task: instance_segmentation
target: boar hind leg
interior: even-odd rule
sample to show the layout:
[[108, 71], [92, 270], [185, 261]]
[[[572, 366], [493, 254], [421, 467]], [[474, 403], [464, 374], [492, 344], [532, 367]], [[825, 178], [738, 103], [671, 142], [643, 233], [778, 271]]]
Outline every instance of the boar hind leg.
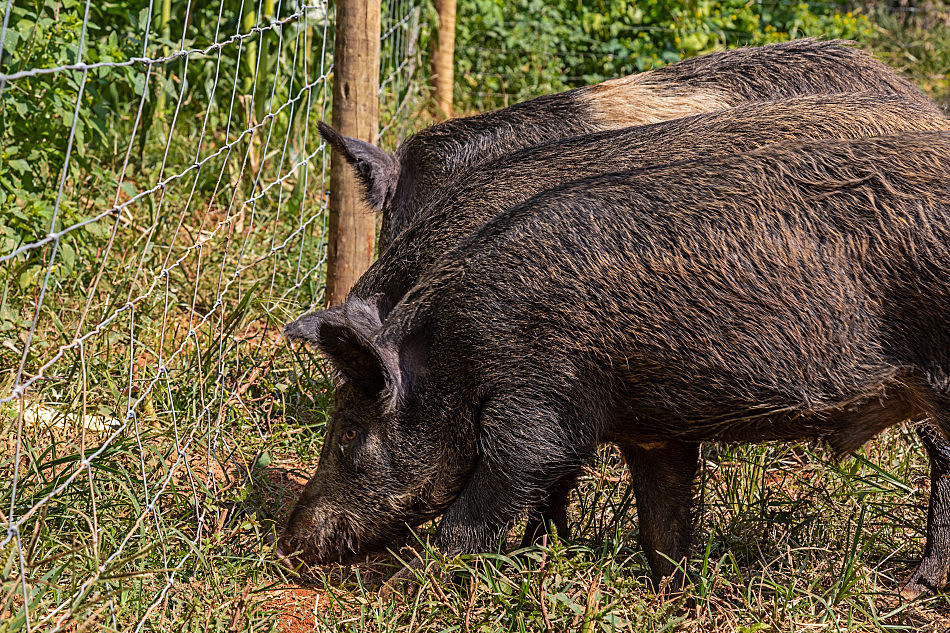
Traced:
[[569, 534], [567, 511], [569, 495], [576, 482], [576, 476], [572, 475], [564, 477], [555, 484], [549, 492], [547, 497], [535, 513], [530, 513], [526, 526], [523, 538], [520, 547], [524, 548], [540, 542], [541, 536], [546, 533], [550, 525], [553, 526], [559, 538], [566, 539]]
[[931, 463], [931, 486], [924, 556], [920, 564], [901, 588], [901, 596], [908, 600], [939, 592], [947, 585], [950, 572], [950, 446], [939, 431], [931, 425], [919, 425], [916, 430], [928, 453]]
[[681, 591], [685, 581], [684, 570], [692, 538], [693, 526], [692, 508], [694, 499], [694, 484], [699, 462], [699, 447], [697, 443], [670, 441], [645, 444], [623, 443], [621, 450], [630, 470], [635, 493], [641, 543], [651, 568], [651, 578], [656, 590]]

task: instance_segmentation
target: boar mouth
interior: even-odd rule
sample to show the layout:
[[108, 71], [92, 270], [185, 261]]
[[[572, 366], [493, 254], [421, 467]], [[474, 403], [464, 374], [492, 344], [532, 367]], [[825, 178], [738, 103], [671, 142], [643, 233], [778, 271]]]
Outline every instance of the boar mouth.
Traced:
[[388, 550], [403, 545], [413, 529], [440, 516], [457, 494], [444, 491], [436, 495], [429, 481], [422, 486], [416, 486], [412, 491], [391, 495], [371, 509], [371, 504], [363, 503], [357, 508], [342, 508], [338, 505], [330, 511], [299, 505], [294, 510], [275, 547], [275, 556], [282, 565], [294, 571], [305, 571], [311, 567], [339, 564], [352, 564], [363, 560], [369, 555], [384, 553]]
[[278, 559], [284, 566], [294, 570], [305, 569], [310, 566], [338, 563], [347, 563], [355, 557], [358, 549], [358, 541], [351, 522], [342, 517], [334, 519], [319, 517], [309, 517], [308, 520], [297, 522], [292, 521], [278, 540], [275, 553]]
[[[407, 525], [386, 530], [380, 535], [367, 534], [365, 530], [356, 530], [353, 522], [344, 517], [329, 521], [324, 521], [319, 529], [307, 530], [308, 535], [301, 538], [287, 529], [277, 542], [275, 554], [279, 562], [284, 566], [294, 571], [305, 571], [310, 567], [338, 564], [351, 564], [363, 559], [368, 555], [385, 552], [387, 548], [406, 539], [410, 531]], [[297, 534], [304, 530], [298, 529], [292, 530]]]

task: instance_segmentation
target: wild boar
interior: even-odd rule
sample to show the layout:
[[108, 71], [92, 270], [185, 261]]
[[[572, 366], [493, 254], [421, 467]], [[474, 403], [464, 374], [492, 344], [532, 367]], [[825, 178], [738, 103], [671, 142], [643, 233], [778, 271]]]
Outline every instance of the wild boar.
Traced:
[[[542, 505], [550, 493], [593, 459], [601, 443], [618, 443], [632, 473], [643, 545], [657, 585], [688, 555], [699, 441], [822, 440], [837, 454], [848, 453], [895, 422], [929, 419], [945, 437], [950, 424], [950, 132], [916, 132], [877, 138], [784, 143], [738, 154], [712, 157], [584, 179], [543, 192], [493, 219], [441, 258], [383, 320], [377, 302], [360, 297], [287, 325], [287, 336], [308, 340], [321, 350], [342, 377], [318, 470], [303, 492], [277, 548], [317, 563], [344, 559], [391, 544], [423, 521], [442, 515], [434, 543], [448, 555], [493, 551], [519, 515]], [[947, 549], [929, 545], [947, 537], [945, 525], [928, 523], [928, 551], [902, 592], [909, 597], [947, 584]]]
[[751, 101], [776, 100], [805, 95], [863, 91], [902, 96], [925, 107], [934, 107], [918, 88], [867, 53], [848, 47], [845, 42], [804, 39], [764, 46], [739, 48], [692, 58], [658, 69], [534, 99], [480, 115], [450, 120], [419, 131], [391, 154], [371, 144], [340, 135], [322, 122], [319, 129], [324, 138], [351, 163], [364, 188], [367, 205], [383, 215], [378, 245], [380, 252], [413, 220], [413, 212], [439, 188], [477, 164], [535, 144], [594, 132], [653, 123], [699, 113], [720, 110]]
[[[864, 93], [799, 97], [779, 102], [748, 103], [720, 112], [696, 115], [652, 125], [595, 133], [569, 139], [559, 139], [515, 152], [474, 168], [464, 177], [445, 185], [413, 216], [417, 218], [357, 283], [350, 295], [373, 300], [383, 316], [439, 257], [475, 228], [506, 209], [549, 187], [587, 176], [688, 159], [692, 157], [737, 152], [784, 140], [872, 136], [907, 130], [948, 129], [950, 123], [934, 105], [897, 97]], [[562, 538], [568, 534], [566, 508], [567, 496], [574, 483], [566, 478], [561, 487], [551, 493], [546, 505], [533, 515], [525, 531], [524, 546], [534, 539], [546, 522], [553, 522]], [[931, 506], [950, 508], [950, 484], [944, 482], [950, 471], [936, 468], [950, 459], [950, 448], [933, 434], [920, 434], [934, 466]]]

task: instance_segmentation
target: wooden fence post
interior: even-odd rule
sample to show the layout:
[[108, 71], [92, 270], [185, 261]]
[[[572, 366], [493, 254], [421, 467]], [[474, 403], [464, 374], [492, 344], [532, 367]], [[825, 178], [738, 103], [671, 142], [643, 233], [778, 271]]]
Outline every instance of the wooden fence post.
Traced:
[[435, 0], [434, 4], [439, 17], [439, 25], [437, 39], [433, 47], [432, 58], [432, 78], [436, 105], [443, 115], [450, 118], [453, 114], [454, 60], [456, 9], [456, 0]]
[[[380, 57], [380, 2], [369, 0], [337, 0], [336, 12], [333, 78], [332, 125], [340, 134], [375, 143], [378, 130], [378, 96]], [[353, 285], [373, 261], [376, 217], [363, 203], [361, 191], [350, 166], [337, 152], [333, 152], [331, 163], [329, 214], [328, 226], [329, 236], [327, 268], [326, 305], [331, 306], [342, 302]]]

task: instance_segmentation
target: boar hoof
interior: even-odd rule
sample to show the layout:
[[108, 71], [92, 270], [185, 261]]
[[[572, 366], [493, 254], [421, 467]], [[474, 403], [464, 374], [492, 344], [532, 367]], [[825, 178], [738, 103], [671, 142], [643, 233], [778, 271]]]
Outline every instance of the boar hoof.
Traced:
[[416, 559], [409, 562], [405, 566], [386, 581], [381, 587], [379, 591], [380, 598], [387, 601], [397, 595], [405, 593], [406, 596], [411, 597], [419, 588], [420, 584], [420, 574], [425, 574], [427, 569], [421, 560]]

